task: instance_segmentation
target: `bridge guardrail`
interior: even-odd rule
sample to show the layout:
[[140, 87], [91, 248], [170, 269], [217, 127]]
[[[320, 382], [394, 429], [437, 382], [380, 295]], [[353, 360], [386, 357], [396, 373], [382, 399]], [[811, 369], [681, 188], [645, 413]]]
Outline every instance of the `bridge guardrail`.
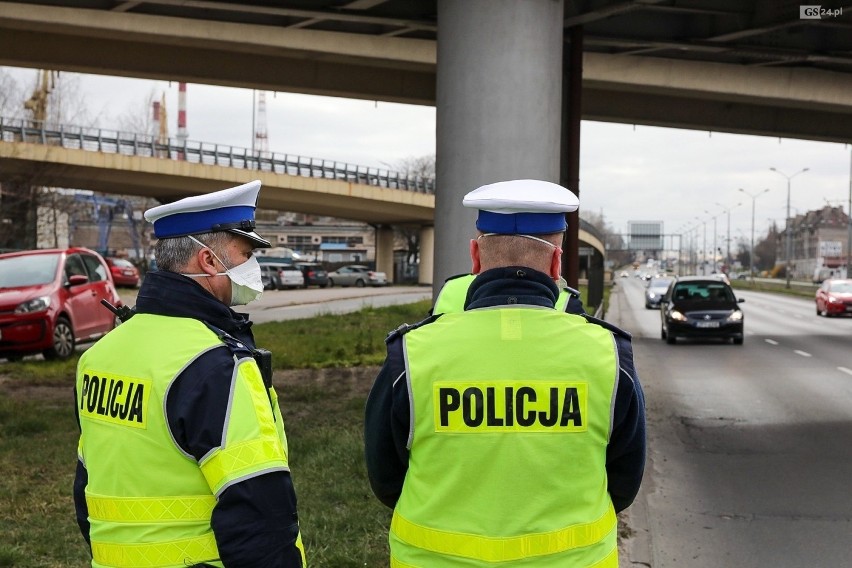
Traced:
[[254, 151], [245, 148], [204, 142], [172, 139], [160, 140], [156, 136], [96, 128], [62, 125], [48, 127], [45, 123], [35, 124], [29, 120], [0, 118], [0, 140], [7, 142], [21, 142], [59, 146], [66, 148], [145, 157], [156, 157], [207, 165], [214, 165], [309, 177], [317, 177], [422, 193], [435, 193], [435, 182], [433, 178], [321, 159], [288, 154]]

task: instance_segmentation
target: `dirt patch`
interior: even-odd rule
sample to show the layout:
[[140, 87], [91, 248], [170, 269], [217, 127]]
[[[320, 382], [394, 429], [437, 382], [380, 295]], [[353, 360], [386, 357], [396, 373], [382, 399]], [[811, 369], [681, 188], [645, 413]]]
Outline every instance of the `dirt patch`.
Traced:
[[273, 383], [277, 390], [285, 390], [291, 387], [299, 387], [309, 385], [313, 387], [320, 387], [325, 390], [332, 391], [337, 395], [366, 396], [379, 370], [377, 366], [330, 368], [316, 369], [298, 369], [279, 371], [275, 371], [273, 377]]
[[51, 384], [46, 385], [34, 384], [13, 379], [10, 376], [0, 375], [0, 398], [4, 398], [15, 401], [39, 401], [52, 406], [68, 404], [73, 404], [74, 393], [72, 384], [61, 384], [57, 385]]

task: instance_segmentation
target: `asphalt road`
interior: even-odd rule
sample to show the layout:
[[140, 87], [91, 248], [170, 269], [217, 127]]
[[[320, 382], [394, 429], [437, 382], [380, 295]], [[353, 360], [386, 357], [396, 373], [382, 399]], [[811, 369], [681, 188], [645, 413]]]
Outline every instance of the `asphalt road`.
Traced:
[[[253, 322], [261, 323], [313, 317], [324, 313], [344, 313], [356, 311], [368, 306], [377, 307], [414, 302], [423, 299], [431, 299], [431, 287], [413, 286], [389, 286], [385, 287], [338, 287], [321, 289], [313, 287], [305, 289], [285, 290], [266, 290], [260, 299], [243, 306], [235, 307], [235, 311], [248, 313]], [[131, 306], [135, 305], [137, 290], [127, 289], [118, 289], [124, 303]]]
[[667, 344], [660, 339], [659, 311], [644, 309], [643, 282], [631, 278], [618, 280], [607, 319], [633, 333], [636, 363], [646, 395], [650, 457], [640, 495], [625, 517], [634, 535], [626, 544], [628, 566], [711, 568], [727, 567], [750, 568], [836, 567], [852, 565], [852, 351], [852, 318], [817, 318], [813, 301], [754, 292], [737, 291], [745, 317], [745, 345], [710, 342]]

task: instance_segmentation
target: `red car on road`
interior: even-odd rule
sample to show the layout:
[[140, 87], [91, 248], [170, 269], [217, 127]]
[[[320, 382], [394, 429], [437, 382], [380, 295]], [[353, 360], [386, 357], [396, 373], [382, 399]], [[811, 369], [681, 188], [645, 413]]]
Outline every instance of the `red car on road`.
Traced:
[[113, 257], [106, 257], [105, 259], [110, 269], [115, 286], [138, 287], [140, 282], [140, 277], [138, 269], [129, 261], [125, 259]]
[[827, 317], [831, 316], [848, 314], [852, 315], [852, 280], [846, 279], [830, 279], [824, 281], [816, 293], [815, 299], [817, 315]]
[[102, 298], [117, 306], [121, 304], [108, 267], [103, 258], [95, 252], [84, 248], [70, 248], [24, 251], [0, 254], [0, 358], [17, 360], [28, 354], [41, 352], [47, 359], [64, 359], [73, 355], [76, 344], [96, 340], [115, 327], [116, 316], [101, 304]]

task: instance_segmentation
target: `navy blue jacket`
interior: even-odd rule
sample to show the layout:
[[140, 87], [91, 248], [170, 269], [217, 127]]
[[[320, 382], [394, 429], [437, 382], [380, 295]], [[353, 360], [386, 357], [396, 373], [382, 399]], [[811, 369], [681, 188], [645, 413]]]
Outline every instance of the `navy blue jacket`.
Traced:
[[[387, 506], [393, 508], [400, 496], [408, 466], [408, 442], [410, 423], [410, 402], [406, 378], [402, 336], [410, 329], [428, 324], [441, 316], [435, 315], [413, 326], [404, 326], [389, 335], [387, 341], [387, 356], [368, 397], [365, 415], [365, 451], [368, 474], [373, 492]], [[616, 391], [612, 432], [607, 450], [608, 489], [616, 512], [626, 509], [633, 501], [639, 489], [644, 469], [646, 447], [644, 397], [634, 365], [630, 335], [606, 322], [582, 314], [588, 321], [603, 326], [613, 333], [618, 357], [619, 375]], [[553, 308], [559, 291], [553, 280], [544, 274], [522, 266], [487, 270], [474, 280], [469, 289], [466, 310], [471, 309], [513, 304], [525, 304]]]
[[[297, 500], [289, 472], [275, 471], [251, 478], [230, 486], [221, 494], [212, 514], [211, 522], [221, 559], [226, 567], [287, 568], [301, 567], [301, 556], [294, 543], [298, 534]], [[176, 441], [184, 451], [199, 460], [212, 449], [221, 445], [234, 366], [233, 347], [223, 343], [221, 347], [206, 352], [180, 373], [170, 388], [166, 402], [169, 429]], [[255, 345], [250, 322], [246, 314], [238, 314], [222, 303], [192, 279], [168, 271], [158, 271], [147, 274], [137, 298], [136, 312], [201, 320], [227, 333], [253, 350]], [[90, 543], [88, 513], [84, 492], [88, 478], [87, 471], [78, 460], [74, 491], [77, 520], [84, 538]], [[168, 472], [151, 472], [158, 475]]]

